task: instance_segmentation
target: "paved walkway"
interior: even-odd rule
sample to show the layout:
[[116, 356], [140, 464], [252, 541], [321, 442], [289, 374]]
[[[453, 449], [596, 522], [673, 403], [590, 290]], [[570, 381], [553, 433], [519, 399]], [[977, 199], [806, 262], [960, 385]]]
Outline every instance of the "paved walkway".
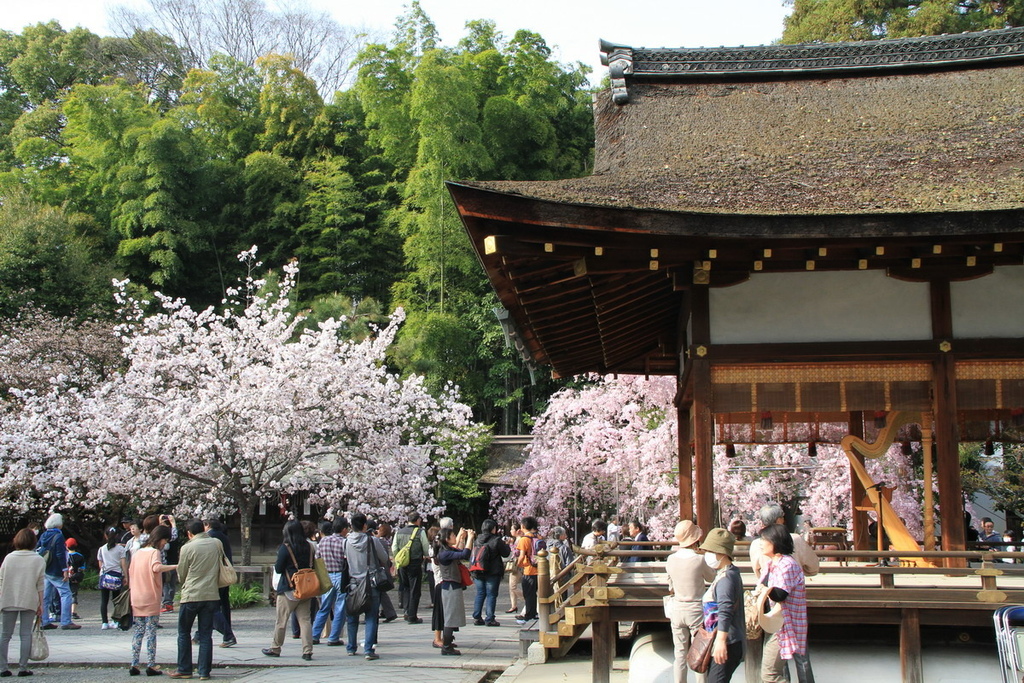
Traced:
[[[238, 645], [232, 648], [214, 648], [214, 680], [244, 683], [363, 683], [366, 679], [395, 680], [414, 677], [417, 683], [479, 683], [496, 680], [500, 683], [587, 683], [592, 679], [589, 658], [576, 656], [542, 665], [527, 666], [524, 659], [518, 659], [518, 629], [510, 615], [500, 614], [501, 628], [466, 626], [457, 635], [462, 657], [442, 657], [432, 646], [428, 609], [420, 609], [426, 623], [412, 626], [401, 620], [381, 625], [378, 649], [381, 659], [370, 663], [361, 657], [347, 657], [344, 647], [315, 646], [312, 662], [301, 661], [299, 641], [287, 639], [280, 658], [268, 658], [259, 651], [268, 646], [275, 613], [268, 605], [236, 611], [233, 616]], [[98, 591], [82, 591], [80, 609], [82, 629], [77, 631], [47, 630], [51, 656], [46, 662], [31, 663], [37, 674], [54, 683], [104, 683], [125, 676], [130, 657], [131, 632], [100, 630]], [[897, 642], [812, 644], [811, 656], [818, 679], [839, 683], [896, 683], [900, 680]], [[970, 683], [999, 679], [998, 660], [993, 645], [925, 643], [925, 680], [931, 683]], [[163, 615], [163, 626], [158, 635], [158, 660], [165, 671], [175, 670], [177, 612]], [[613, 664], [612, 683], [657, 681], [657, 666], [639, 666], [629, 672], [627, 660], [620, 658]], [[738, 683], [745, 681], [743, 669], [732, 678]], [[507, 597], [499, 601], [500, 612], [508, 607]], [[17, 637], [9, 652], [16, 657]]]
[[[367, 662], [362, 656], [348, 657], [344, 647], [315, 646], [313, 661], [302, 661], [299, 640], [286, 639], [280, 659], [263, 656], [261, 649], [269, 646], [275, 616], [274, 609], [268, 606], [258, 606], [233, 612], [233, 626], [239, 644], [231, 648], [216, 647], [221, 637], [214, 633], [214, 678], [257, 683], [265, 681], [276, 683], [331, 681], [363, 681], [370, 677], [391, 681], [410, 676], [410, 669], [416, 668], [415, 677], [418, 683], [476, 683], [489, 676], [491, 681], [512, 664], [519, 652], [518, 628], [513, 618], [499, 619], [503, 625], [497, 628], [468, 625], [455, 635], [462, 657], [443, 656], [432, 645], [433, 635], [430, 629], [430, 609], [420, 609], [424, 624], [410, 625], [400, 619], [380, 626], [377, 650], [381, 659]], [[42, 675], [48, 667], [62, 666], [116, 668], [127, 669], [131, 653], [131, 632], [100, 629], [99, 592], [82, 590], [79, 607], [81, 631], [46, 630], [51, 658], [31, 665]], [[175, 671], [177, 612], [161, 615], [162, 627], [157, 636], [158, 661], [164, 671]], [[18, 644], [14, 642], [9, 653], [15, 656]]]

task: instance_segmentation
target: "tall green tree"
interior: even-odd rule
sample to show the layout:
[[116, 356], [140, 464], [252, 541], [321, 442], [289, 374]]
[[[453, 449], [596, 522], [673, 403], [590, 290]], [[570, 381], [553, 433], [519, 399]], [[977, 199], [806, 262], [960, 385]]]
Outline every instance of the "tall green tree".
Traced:
[[114, 272], [88, 235], [88, 216], [70, 214], [61, 209], [36, 202], [23, 190], [16, 190], [8, 193], [0, 207], [0, 317], [9, 318], [31, 305], [59, 316], [81, 316], [96, 307], [112, 308], [113, 303], [109, 282]]
[[918, 36], [1010, 27], [1024, 25], [1024, 3], [1020, 0], [921, 0], [916, 2], [905, 0], [790, 0], [794, 10], [786, 19], [782, 42], [793, 43], [816, 41], [845, 41]]
[[558, 65], [540, 35], [520, 30], [509, 42], [489, 20], [469, 21], [465, 37], [453, 48], [441, 47], [431, 20], [415, 2], [406, 16], [399, 20], [391, 43], [369, 46], [362, 52], [355, 90], [366, 113], [368, 140], [394, 168], [394, 181], [401, 194], [401, 205], [391, 214], [402, 235], [406, 271], [394, 287], [395, 301], [406, 307], [409, 316], [393, 358], [408, 371], [425, 372], [436, 387], [450, 382], [459, 384], [483, 421], [500, 423], [502, 430], [517, 431], [508, 411], [531, 402], [527, 369], [506, 347], [493, 310], [498, 304], [477, 261], [444, 184], [448, 180], [499, 179], [537, 180], [585, 175], [591, 165], [592, 121], [583, 65]]

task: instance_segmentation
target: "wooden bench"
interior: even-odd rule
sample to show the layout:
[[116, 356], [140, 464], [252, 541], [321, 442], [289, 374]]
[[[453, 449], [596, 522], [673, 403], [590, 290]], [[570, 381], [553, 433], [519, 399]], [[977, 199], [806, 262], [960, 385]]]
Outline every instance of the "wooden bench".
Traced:
[[263, 587], [263, 594], [269, 599], [274, 588], [272, 584], [273, 571], [273, 567], [268, 565], [253, 565], [247, 566], [235, 565], [234, 568], [239, 574], [240, 583], [249, 581], [253, 581], [247, 577], [255, 575], [257, 581], [261, 583]]

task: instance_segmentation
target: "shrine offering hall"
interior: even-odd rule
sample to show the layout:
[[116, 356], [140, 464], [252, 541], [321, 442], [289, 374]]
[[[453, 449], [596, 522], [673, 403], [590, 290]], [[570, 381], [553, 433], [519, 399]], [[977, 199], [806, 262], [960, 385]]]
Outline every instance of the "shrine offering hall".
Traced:
[[[1020, 442], [1024, 430], [1024, 28], [944, 36], [852, 43], [705, 49], [640, 49], [602, 43], [613, 87], [595, 97], [596, 151], [592, 176], [544, 182], [456, 182], [448, 185], [479, 258], [508, 314], [505, 324], [526, 359], [564, 378], [578, 373], [672, 375], [678, 378], [680, 515], [714, 527], [713, 445], [820, 441], [822, 424], [845, 424], [855, 502], [873, 494], [862, 470], [864, 458], [878, 457], [897, 439], [924, 445], [925, 477], [937, 481], [937, 516], [926, 498], [924, 548], [965, 549], [958, 443], [964, 441]], [[863, 513], [854, 519], [854, 539], [866, 538]]]

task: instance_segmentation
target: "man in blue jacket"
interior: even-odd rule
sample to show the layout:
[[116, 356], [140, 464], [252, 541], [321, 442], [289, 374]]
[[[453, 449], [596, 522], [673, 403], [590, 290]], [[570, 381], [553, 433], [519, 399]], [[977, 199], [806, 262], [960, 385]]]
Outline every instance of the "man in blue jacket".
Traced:
[[[36, 552], [48, 558], [44, 572], [44, 605], [49, 605], [59, 595], [61, 607], [61, 629], [68, 630], [80, 629], [81, 626], [72, 622], [72, 607], [73, 597], [69, 581], [71, 570], [68, 560], [65, 538], [62, 531], [63, 521], [62, 515], [54, 513], [45, 522], [45, 531], [39, 536]], [[43, 610], [43, 629], [56, 629], [57, 625], [52, 620], [48, 610]]]

